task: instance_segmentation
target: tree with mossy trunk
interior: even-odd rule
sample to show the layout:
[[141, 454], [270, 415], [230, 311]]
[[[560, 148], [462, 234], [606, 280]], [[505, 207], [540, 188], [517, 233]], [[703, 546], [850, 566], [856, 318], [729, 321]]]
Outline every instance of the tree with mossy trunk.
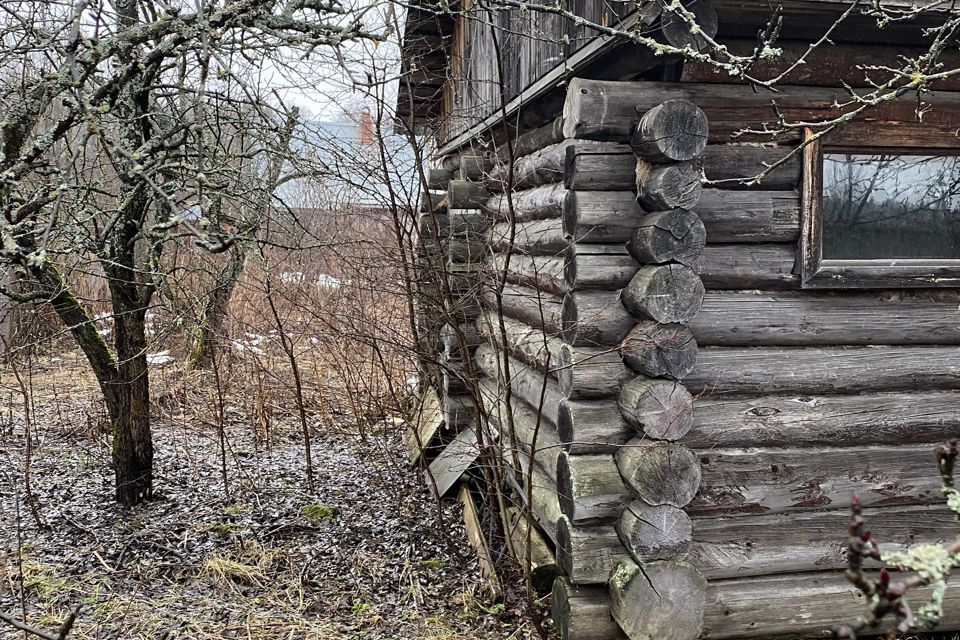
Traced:
[[[48, 303], [75, 339], [96, 376], [111, 423], [117, 501], [133, 506], [154, 492], [146, 317], [171, 274], [163, 250], [173, 242], [190, 242], [212, 252], [234, 252], [246, 228], [218, 223], [219, 212], [261, 206], [270, 199], [269, 179], [257, 178], [251, 167], [268, 165], [290, 119], [277, 96], [252, 81], [249, 71], [267, 63], [278, 67], [355, 39], [376, 38], [340, 3], [309, 0], [205, 0], [189, 3], [148, 0], [63, 4], [24, 0], [11, 10], [0, 29], [6, 45], [0, 58], [0, 265], [17, 273], [16, 284], [0, 290], [15, 302]], [[94, 308], [77, 293], [77, 281], [94, 270], [106, 280], [112, 329], [109, 345], [96, 329]], [[242, 147], [232, 143], [231, 137], [241, 130], [254, 134]]]

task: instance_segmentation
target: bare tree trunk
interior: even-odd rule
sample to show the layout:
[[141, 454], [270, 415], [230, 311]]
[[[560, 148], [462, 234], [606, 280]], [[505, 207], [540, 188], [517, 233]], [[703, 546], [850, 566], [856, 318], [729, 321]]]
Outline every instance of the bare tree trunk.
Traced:
[[227, 313], [227, 309], [233, 293], [244, 270], [246, 261], [246, 250], [241, 242], [235, 242], [213, 288], [210, 292], [197, 328], [194, 334], [191, 348], [188, 355], [187, 366], [191, 369], [206, 368], [213, 363], [217, 337], [221, 335]]

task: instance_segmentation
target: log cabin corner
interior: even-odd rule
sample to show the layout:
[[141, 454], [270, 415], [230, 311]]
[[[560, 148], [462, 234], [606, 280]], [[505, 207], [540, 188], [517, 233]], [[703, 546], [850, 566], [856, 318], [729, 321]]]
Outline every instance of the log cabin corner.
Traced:
[[[476, 456], [462, 454], [476, 439], [477, 420], [510, 420], [519, 467], [512, 481], [557, 567], [553, 590], [553, 617], [565, 640], [780, 638], [813, 638], [864, 611], [864, 598], [844, 577], [851, 498], [857, 492], [885, 552], [956, 537], [956, 517], [945, 507], [933, 455], [936, 444], [960, 436], [960, 137], [960, 76], [947, 76], [925, 93], [921, 119], [915, 93], [864, 111], [822, 139], [811, 129], [776, 127], [780, 121], [815, 122], [838, 116], [837, 99], [868, 85], [864, 65], [891, 65], [923, 44], [925, 22], [905, 21], [878, 30], [874, 19], [831, 0], [783, 1], [778, 57], [753, 67], [770, 78], [786, 72], [774, 94], [711, 67], [618, 38], [613, 31], [635, 32], [678, 47], [704, 48], [703, 38], [663, 12], [663, 3], [571, 0], [562, 7], [602, 29], [553, 13], [461, 1], [451, 9], [420, 0], [407, 16], [398, 116], [407, 126], [431, 131], [436, 146], [421, 230], [424, 253], [440, 253], [448, 279], [446, 312], [422, 302], [419, 318], [446, 367], [430, 378], [433, 416], [416, 436], [439, 494], [453, 487]], [[737, 53], [751, 52], [771, 19], [768, 4], [743, 0], [694, 0], [685, 4], [707, 37]], [[949, 591], [940, 630], [960, 630], [960, 589]], [[795, 67], [794, 62], [836, 22], [828, 41]], [[434, 441], [443, 423], [449, 437]]]

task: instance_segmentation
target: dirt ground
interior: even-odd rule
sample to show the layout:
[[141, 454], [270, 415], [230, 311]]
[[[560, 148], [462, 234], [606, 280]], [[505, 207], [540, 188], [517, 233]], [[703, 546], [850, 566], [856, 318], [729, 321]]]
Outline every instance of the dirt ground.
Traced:
[[[218, 638], [275, 639], [404, 638], [429, 640], [531, 638], [536, 634], [518, 608], [486, 600], [474, 558], [459, 526], [460, 515], [452, 505], [440, 508], [402, 458], [402, 426], [389, 419], [374, 425], [364, 442], [351, 429], [313, 422], [314, 492], [309, 490], [304, 469], [302, 440], [294, 416], [277, 415], [268, 438], [254, 427], [241, 399], [224, 405], [225, 455], [209, 415], [197, 409], [196, 378], [183, 373], [175, 364], [154, 368], [156, 499], [128, 512], [113, 504], [108, 442], [94, 384], [77, 354], [40, 357], [19, 384], [7, 369], [0, 377], [0, 610], [53, 632], [73, 607], [82, 605], [71, 638]], [[32, 395], [30, 460], [28, 466], [25, 430], [27, 409], [21, 389]], [[0, 638], [24, 636], [0, 625]]]

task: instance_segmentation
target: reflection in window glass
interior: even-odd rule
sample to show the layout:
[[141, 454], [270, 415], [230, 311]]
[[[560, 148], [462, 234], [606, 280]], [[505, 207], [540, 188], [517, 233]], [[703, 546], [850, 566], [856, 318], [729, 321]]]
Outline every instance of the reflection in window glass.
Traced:
[[867, 260], [876, 259], [960, 259], [960, 157], [823, 153], [822, 254], [824, 259]]

